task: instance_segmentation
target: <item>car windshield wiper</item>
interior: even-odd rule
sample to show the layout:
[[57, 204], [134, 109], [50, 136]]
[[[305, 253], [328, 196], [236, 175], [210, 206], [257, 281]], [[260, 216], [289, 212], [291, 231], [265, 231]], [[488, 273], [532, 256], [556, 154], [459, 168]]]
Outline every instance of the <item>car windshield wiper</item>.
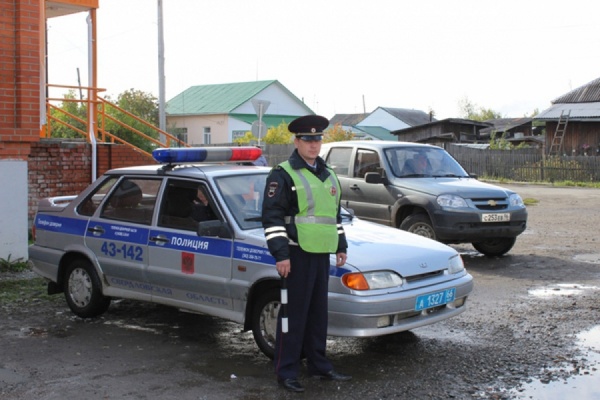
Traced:
[[244, 221], [259, 222], [263, 221], [262, 220], [262, 216], [254, 216], [256, 217], [245, 218]]
[[434, 175], [432, 176], [436, 178], [441, 177], [450, 177], [463, 178], [467, 178], [468, 176], [457, 175], [452, 173], [448, 173], [450, 174], [438, 175]]
[[422, 177], [429, 177], [432, 175], [426, 174], [408, 174], [400, 176], [400, 178], [405, 178]]

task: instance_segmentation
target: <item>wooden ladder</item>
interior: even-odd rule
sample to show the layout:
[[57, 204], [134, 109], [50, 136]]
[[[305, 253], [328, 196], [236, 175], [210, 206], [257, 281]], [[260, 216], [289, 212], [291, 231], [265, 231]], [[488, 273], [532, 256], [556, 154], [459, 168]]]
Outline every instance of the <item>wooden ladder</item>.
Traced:
[[564, 137], [568, 123], [570, 115], [570, 109], [566, 114], [564, 110], [561, 113], [551, 145], [548, 154], [551, 155], [560, 155], [561, 153], [563, 142]]

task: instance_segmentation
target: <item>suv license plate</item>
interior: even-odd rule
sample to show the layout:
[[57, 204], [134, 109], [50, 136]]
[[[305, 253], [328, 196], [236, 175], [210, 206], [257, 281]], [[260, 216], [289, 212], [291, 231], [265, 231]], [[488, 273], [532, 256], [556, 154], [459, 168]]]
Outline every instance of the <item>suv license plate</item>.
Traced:
[[415, 310], [418, 311], [446, 304], [455, 300], [455, 294], [456, 288], [451, 288], [453, 289], [449, 289], [437, 292], [419, 296], [417, 297], [415, 306]]
[[490, 214], [482, 214], [482, 222], [506, 222], [510, 221], [510, 213], [494, 213]]

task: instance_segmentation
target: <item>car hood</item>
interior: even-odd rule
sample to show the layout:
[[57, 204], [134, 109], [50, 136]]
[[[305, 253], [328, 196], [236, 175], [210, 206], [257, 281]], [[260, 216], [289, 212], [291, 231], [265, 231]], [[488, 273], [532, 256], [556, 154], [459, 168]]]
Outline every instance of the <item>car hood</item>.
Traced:
[[343, 224], [348, 244], [348, 254], [347, 263], [363, 272], [378, 270], [393, 270], [406, 277], [447, 269], [449, 259], [458, 254], [456, 250], [446, 245], [430, 239], [403, 231], [398, 229], [353, 218], [352, 222]]
[[398, 178], [393, 181], [396, 186], [409, 188], [413, 190], [437, 196], [443, 194], [455, 194], [464, 198], [478, 198], [482, 197], [489, 198], [505, 198], [514, 192], [494, 185], [483, 182], [473, 178]]

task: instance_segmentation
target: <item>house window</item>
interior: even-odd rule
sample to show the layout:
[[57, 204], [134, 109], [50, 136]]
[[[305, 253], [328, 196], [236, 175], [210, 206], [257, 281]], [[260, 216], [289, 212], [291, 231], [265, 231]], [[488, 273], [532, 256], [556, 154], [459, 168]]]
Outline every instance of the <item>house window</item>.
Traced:
[[178, 139], [184, 143], [188, 143], [188, 138], [187, 131], [188, 133], [187, 127], [184, 127], [178, 128], [177, 127], [172, 129], [171, 134], [172, 134]]
[[204, 144], [211, 144], [211, 128], [209, 127], [204, 127], [203, 130], [203, 140]]
[[239, 139], [244, 137], [247, 131], [241, 130], [236, 130], [232, 131], [232, 139], [234, 140]]

